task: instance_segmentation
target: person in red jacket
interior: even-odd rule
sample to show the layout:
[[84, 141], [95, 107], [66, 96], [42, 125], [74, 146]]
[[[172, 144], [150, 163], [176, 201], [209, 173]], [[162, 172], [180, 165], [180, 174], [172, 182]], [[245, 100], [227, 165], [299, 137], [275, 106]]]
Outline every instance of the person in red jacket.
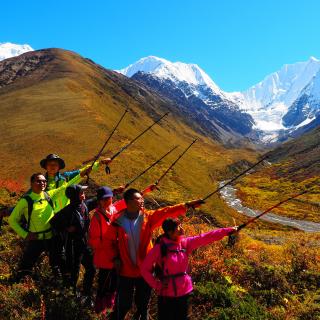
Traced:
[[147, 320], [148, 306], [151, 293], [151, 288], [142, 277], [140, 271], [141, 264], [152, 247], [151, 239], [153, 230], [160, 226], [165, 219], [169, 217], [176, 217], [186, 213], [187, 208], [192, 207], [196, 207], [204, 202], [201, 200], [195, 200], [184, 204], [180, 204], [150, 211], [144, 209], [144, 200], [142, 194], [137, 189], [128, 189], [124, 194], [124, 198], [127, 208], [120, 213], [113, 224], [117, 234], [119, 255], [121, 261], [119, 282], [116, 297], [116, 301], [114, 310], [111, 316], [112, 320], [120, 320], [124, 319], [132, 304], [135, 291], [135, 302], [137, 309], [133, 319]]
[[119, 201], [113, 205], [112, 203], [113, 197], [113, 193], [111, 189], [107, 187], [100, 187], [97, 191], [97, 199], [98, 205], [91, 219], [89, 231], [89, 244], [93, 250], [94, 254], [93, 260], [95, 267], [99, 269], [97, 294], [95, 304], [95, 311], [98, 313], [106, 311], [107, 308], [111, 308], [113, 306], [116, 288], [116, 273], [114, 264], [115, 259], [118, 255], [116, 241], [117, 239], [115, 229], [110, 227], [114, 214], [123, 209], [124, 201]]
[[[117, 213], [126, 208], [126, 204], [123, 199], [113, 203], [113, 191], [105, 186], [97, 189], [97, 202], [98, 206], [95, 211], [91, 219], [89, 231], [89, 244], [94, 252], [94, 256], [93, 260], [95, 267], [99, 269], [97, 294], [95, 304], [95, 309], [96, 313], [105, 313], [107, 309], [112, 308], [114, 304], [116, 288], [117, 278], [116, 272], [118, 252], [116, 243], [117, 239], [116, 229], [111, 227], [111, 223], [115, 218]], [[146, 194], [154, 190], [157, 186], [151, 185], [141, 192], [142, 194]]]
[[193, 250], [219, 240], [226, 236], [236, 232], [236, 227], [223, 228], [214, 230], [198, 235], [200, 236], [183, 237], [184, 232], [179, 219], [168, 219], [164, 221], [162, 225], [164, 234], [158, 238], [157, 244], [154, 247], [148, 254], [141, 267], [141, 274], [149, 285], [156, 290], [158, 297], [158, 320], [188, 320], [188, 299], [193, 289], [192, 280], [188, 272], [188, 257]]

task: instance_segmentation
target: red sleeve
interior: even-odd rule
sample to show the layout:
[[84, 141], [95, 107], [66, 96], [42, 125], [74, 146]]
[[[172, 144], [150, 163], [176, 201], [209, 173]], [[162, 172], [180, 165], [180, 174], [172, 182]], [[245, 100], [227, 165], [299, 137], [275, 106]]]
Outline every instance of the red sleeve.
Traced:
[[125, 207], [127, 207], [124, 199], [120, 199], [122, 200], [117, 201], [114, 203], [113, 204], [113, 205], [116, 210], [116, 212], [119, 212], [125, 209], [127, 208]]
[[174, 218], [185, 214], [187, 210], [185, 204], [177, 204], [179, 205], [164, 207], [166, 208], [162, 208], [152, 211], [150, 211], [148, 215], [148, 223], [150, 224], [151, 230], [153, 230], [161, 225], [164, 220], [168, 218]]
[[152, 190], [151, 187], [154, 185], [151, 185], [149, 186], [140, 193], [143, 195], [145, 195], [153, 191]]

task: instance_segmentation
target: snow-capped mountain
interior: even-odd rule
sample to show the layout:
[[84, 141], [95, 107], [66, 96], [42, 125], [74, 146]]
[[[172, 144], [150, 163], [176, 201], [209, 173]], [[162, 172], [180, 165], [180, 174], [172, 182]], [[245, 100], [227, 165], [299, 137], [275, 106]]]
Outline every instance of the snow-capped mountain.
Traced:
[[174, 63], [164, 59], [153, 56], [149, 56], [141, 59], [135, 63], [130, 65], [126, 68], [117, 71], [131, 78], [138, 71], [146, 73], [152, 73], [153, 75], [163, 79], [168, 79], [174, 82], [185, 82], [194, 86], [206, 86], [210, 88], [214, 93], [218, 94], [222, 93], [220, 89], [212, 80], [198, 65], [194, 64], [189, 64], [178, 62]]
[[275, 136], [279, 130], [284, 130], [288, 129], [289, 123], [284, 122], [283, 119], [293, 104], [299, 97], [303, 89], [309, 84], [320, 69], [320, 61], [312, 56], [308, 61], [295, 63], [290, 65], [285, 65], [278, 71], [268, 76], [262, 81], [244, 92], [235, 94], [235, 93], [229, 95], [229, 98], [238, 103], [240, 107], [251, 115], [255, 121], [255, 128], [265, 132], [265, 138]]
[[194, 64], [187, 64], [179, 62], [173, 63], [164, 59], [151, 56], [142, 59], [126, 68], [117, 71], [144, 84], [161, 94], [176, 102], [181, 109], [188, 110], [190, 118], [195, 114], [203, 113], [209, 121], [219, 121], [220, 126], [236, 135], [246, 135], [250, 133], [253, 125], [253, 120], [251, 116], [239, 109], [238, 105], [226, 99], [224, 93], [200, 67]]
[[283, 139], [296, 130], [300, 132], [302, 127], [308, 128], [310, 123], [319, 115], [320, 75], [320, 61], [312, 56], [308, 61], [283, 66], [280, 70], [268, 76], [262, 81], [243, 92], [228, 93], [221, 90], [207, 74], [197, 65], [178, 62], [173, 63], [164, 59], [151, 56], [142, 59], [126, 68], [118, 70], [123, 74], [144, 83], [162, 94], [184, 105], [188, 104], [189, 108], [194, 112], [201, 103], [208, 107], [202, 108], [202, 112], [208, 112], [213, 117], [242, 135], [256, 136], [264, 142], [274, 142], [279, 138]]
[[7, 42], [8, 43], [0, 43], [0, 61], [6, 59], [17, 56], [29, 51], [33, 51], [33, 48], [27, 44], [21, 45], [11, 43]]
[[301, 91], [298, 97], [293, 104], [289, 107], [288, 111], [282, 119], [283, 123], [286, 127], [293, 127], [299, 128], [303, 126], [307, 125], [317, 118], [320, 114], [320, 70], [312, 79], [308, 85]]

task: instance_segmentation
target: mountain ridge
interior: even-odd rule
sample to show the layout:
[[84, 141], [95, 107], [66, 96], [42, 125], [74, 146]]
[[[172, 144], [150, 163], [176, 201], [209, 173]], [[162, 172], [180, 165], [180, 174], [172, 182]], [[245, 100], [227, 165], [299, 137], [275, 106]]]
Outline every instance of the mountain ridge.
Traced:
[[[152, 74], [159, 83], [152, 88], [157, 90], [160, 86], [159, 79], [172, 81], [174, 87], [180, 87], [184, 95], [188, 98], [193, 95], [202, 100], [209, 108], [213, 106], [217, 109], [216, 97], [225, 102], [221, 108], [233, 105], [234, 110], [238, 110], [238, 112], [245, 113], [253, 119], [252, 132], [245, 132], [252, 137], [257, 137], [262, 141], [267, 143], [275, 141], [276, 137], [280, 136], [282, 140], [289, 137], [294, 130], [307, 124], [305, 116], [299, 123], [299, 118], [296, 119], [295, 125], [285, 126], [288, 122], [283, 121], [292, 108], [292, 106], [299, 97], [299, 95], [310, 83], [316, 74], [320, 69], [320, 61], [312, 56], [308, 61], [284, 66], [278, 71], [268, 76], [256, 85], [243, 92], [235, 92], [231, 93], [223, 92], [205, 72], [197, 66], [202, 71], [207, 80], [203, 80], [196, 81], [197, 76], [196, 72], [192, 78], [189, 73], [185, 76], [181, 76], [185, 70], [191, 71], [194, 64], [186, 64], [179, 62], [173, 63], [162, 58], [152, 56], [138, 60], [136, 63], [118, 71], [130, 77], [132, 77], [139, 72], [147, 74]], [[140, 81], [143, 79], [140, 74]], [[161, 94], [166, 94], [163, 90]], [[173, 96], [170, 92], [168, 96]]]

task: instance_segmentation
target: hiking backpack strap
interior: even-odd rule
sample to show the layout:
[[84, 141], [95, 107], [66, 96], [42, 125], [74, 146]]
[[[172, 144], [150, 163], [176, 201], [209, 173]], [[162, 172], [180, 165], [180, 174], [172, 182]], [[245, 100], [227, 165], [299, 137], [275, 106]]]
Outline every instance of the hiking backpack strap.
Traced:
[[48, 193], [44, 191], [44, 195], [45, 199], [50, 205], [52, 208], [53, 209], [54, 209], [54, 205], [52, 200]]
[[[29, 195], [25, 195], [25, 196], [21, 197], [26, 200], [28, 205], [27, 226], [26, 224], [26, 228], [28, 232], [29, 230], [30, 224], [34, 201], [32, 199]], [[54, 206], [53, 202], [49, 195], [45, 192], [44, 193], [45, 200], [49, 203], [53, 210]]]
[[162, 241], [160, 243], [161, 263], [160, 277], [159, 277], [162, 282], [166, 282], [170, 280], [172, 281], [173, 288], [175, 296], [177, 296], [177, 289], [176, 278], [181, 277], [187, 275], [187, 272], [181, 272], [174, 274], [166, 274], [165, 276], [164, 270], [165, 266], [164, 259], [168, 254], [169, 252], [176, 253], [183, 252], [187, 252], [185, 245], [185, 243], [181, 244], [181, 248], [177, 249], [170, 249], [170, 245], [165, 244], [165, 243], [166, 242]]
[[30, 196], [26, 195], [24, 197], [23, 195], [23, 200], [24, 198], [27, 202], [28, 206], [28, 212], [27, 223], [26, 228], [28, 232], [29, 230], [30, 223], [31, 219], [31, 215], [33, 210], [33, 205], [34, 201], [32, 200]]
[[58, 172], [55, 178], [56, 180], [56, 189], [60, 187], [60, 181], [64, 181], [68, 182], [68, 178], [67, 177], [63, 175]]
[[[94, 216], [95, 216], [99, 224], [100, 232], [100, 240], [102, 243], [102, 224], [100, 214], [99, 212], [95, 212]], [[106, 216], [102, 214], [103, 217], [107, 223], [111, 221]]]

